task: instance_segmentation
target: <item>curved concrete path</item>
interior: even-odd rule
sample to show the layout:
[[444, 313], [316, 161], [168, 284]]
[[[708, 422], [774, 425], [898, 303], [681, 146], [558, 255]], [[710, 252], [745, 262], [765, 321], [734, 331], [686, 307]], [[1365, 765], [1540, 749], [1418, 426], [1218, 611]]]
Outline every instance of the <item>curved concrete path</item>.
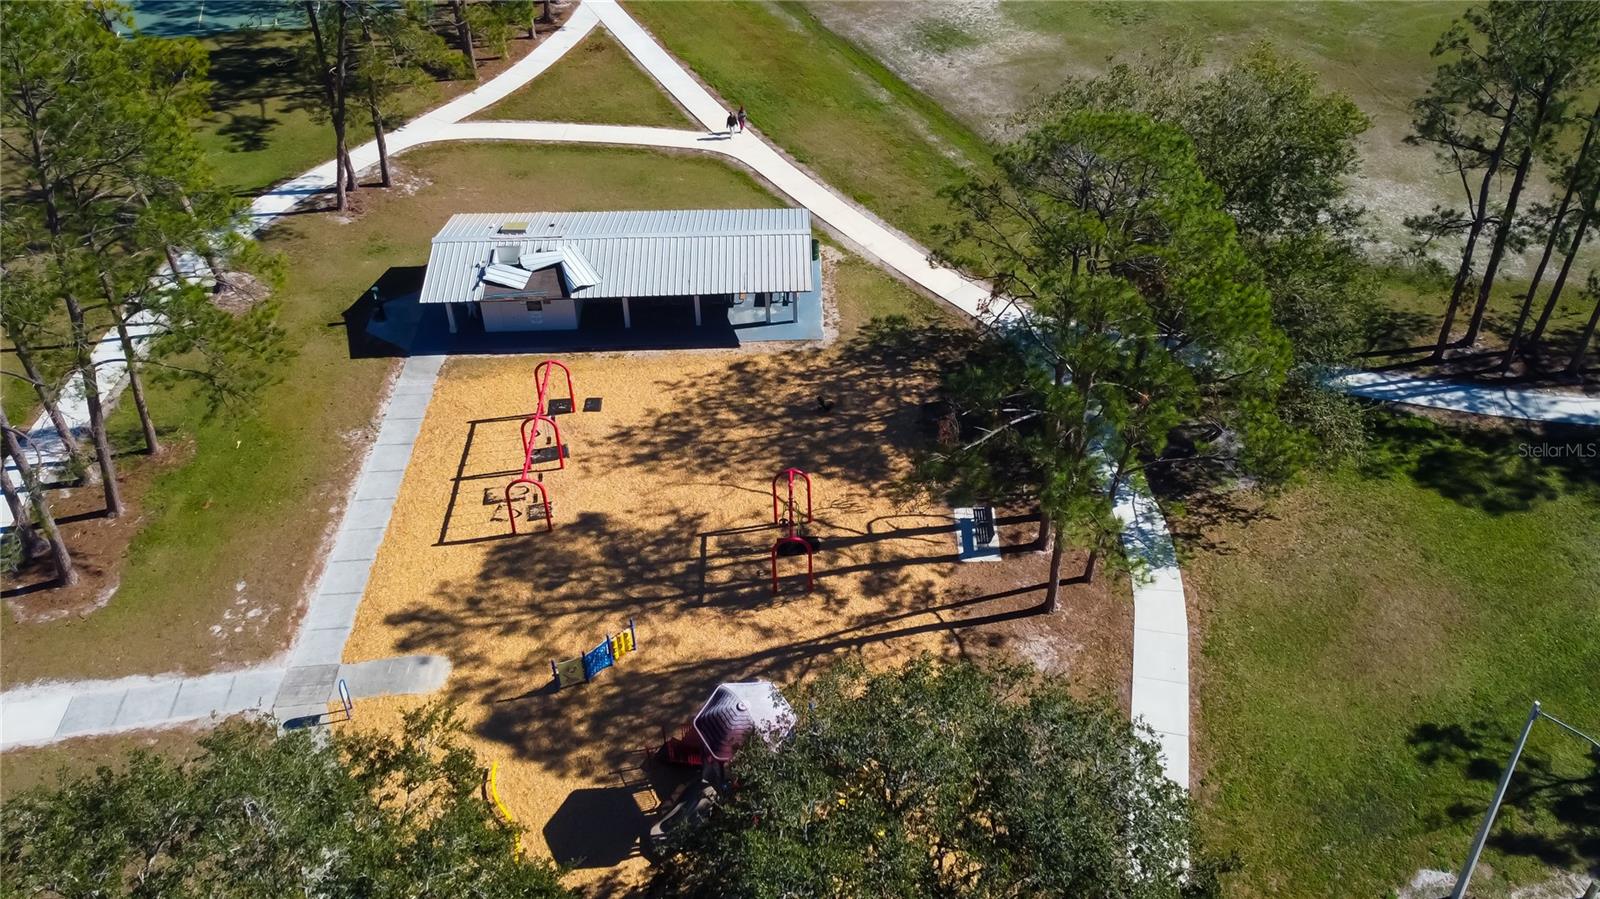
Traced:
[[1600, 398], [1576, 393], [1531, 389], [1520, 389], [1419, 377], [1399, 372], [1354, 371], [1337, 375], [1329, 383], [1350, 394], [1377, 400], [1473, 414], [1540, 422], [1600, 427]]

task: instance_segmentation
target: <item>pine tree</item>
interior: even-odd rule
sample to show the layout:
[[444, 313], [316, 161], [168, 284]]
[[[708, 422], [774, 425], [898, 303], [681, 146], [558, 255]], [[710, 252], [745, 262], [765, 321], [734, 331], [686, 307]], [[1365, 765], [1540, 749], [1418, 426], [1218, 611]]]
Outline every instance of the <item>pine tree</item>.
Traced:
[[1125, 563], [1113, 510], [1116, 496], [1145, 466], [1160, 458], [1174, 429], [1190, 423], [1246, 447], [1230, 461], [1266, 473], [1290, 457], [1292, 441], [1273, 408], [1291, 359], [1288, 342], [1272, 322], [1271, 302], [1258, 274], [1238, 245], [1219, 192], [1200, 172], [1190, 140], [1175, 129], [1126, 112], [1071, 112], [1041, 125], [997, 156], [998, 177], [972, 179], [948, 192], [958, 219], [945, 232], [941, 258], [992, 283], [996, 299], [1013, 304], [1014, 320], [1003, 340], [980, 347], [968, 364], [952, 372], [946, 387], [963, 426], [965, 441], [928, 456], [922, 473], [966, 496], [1032, 500], [1040, 506], [1045, 531], [1055, 531], [1046, 607], [1056, 604], [1066, 540], [1090, 549], [1089, 578], [1099, 558]]
[[[1426, 242], [1445, 236], [1463, 235], [1463, 248], [1432, 359], [1442, 359], [1448, 348], [1476, 341], [1503, 255], [1515, 232], [1518, 205], [1534, 161], [1552, 137], [1551, 121], [1558, 120], [1574, 89], [1586, 83], [1600, 57], [1600, 4], [1591, 0], [1569, 3], [1546, 0], [1525, 3], [1496, 0], [1483, 8], [1472, 8], [1441, 37], [1432, 54], [1443, 60], [1427, 93], [1414, 104], [1413, 132], [1406, 141], [1433, 147], [1440, 160], [1460, 175], [1468, 211], [1439, 208], [1406, 221]], [[1477, 291], [1464, 336], [1453, 338], [1456, 319], [1476, 279]], [[1483, 273], [1475, 279], [1478, 242], [1492, 226], [1494, 237]], [[1496, 181], [1508, 161], [1512, 167], [1510, 188], [1498, 211], [1494, 206]], [[1472, 174], [1480, 172], [1477, 187], [1472, 186]]]
[[362, 37], [354, 49], [352, 90], [359, 97], [370, 118], [379, 154], [381, 185], [391, 187], [392, 177], [385, 133], [390, 124], [398, 120], [397, 102], [404, 91], [425, 88], [440, 74], [459, 74], [459, 61], [441, 37], [430, 28], [426, 19], [410, 7], [363, 2], [351, 7]]
[[31, 531], [34, 524], [42, 534], [55, 566], [57, 581], [61, 586], [72, 586], [78, 581], [78, 575], [69, 550], [56, 524], [44, 487], [29, 460], [16, 431], [0, 407], [0, 446], [16, 468], [28, 495], [27, 509], [23, 509], [8, 476], [0, 465], [0, 481], [4, 481], [7, 500], [19, 529]]
[[[1600, 133], [1600, 104], [1587, 118], [1584, 136], [1578, 149], [1565, 165], [1561, 165], [1563, 192], [1559, 201], [1550, 213], [1543, 250], [1519, 308], [1518, 316], [1498, 370], [1504, 374], [1524, 350], [1522, 335], [1549, 263], [1557, 247], [1568, 232], [1566, 225], [1569, 214], [1574, 211], [1572, 204], [1589, 180], [1600, 179], [1600, 149], [1596, 149], [1596, 138]], [[1587, 221], [1580, 212], [1580, 231], [1587, 226]]]

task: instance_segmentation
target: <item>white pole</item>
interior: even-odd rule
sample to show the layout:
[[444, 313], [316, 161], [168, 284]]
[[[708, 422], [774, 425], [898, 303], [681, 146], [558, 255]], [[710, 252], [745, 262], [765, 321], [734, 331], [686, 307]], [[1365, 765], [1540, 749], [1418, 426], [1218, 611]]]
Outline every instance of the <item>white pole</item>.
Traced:
[[631, 314], [629, 302], [629, 298], [623, 296], [622, 301], [622, 308], [624, 320], [625, 329], [631, 329]]
[[1491, 803], [1481, 824], [1451, 895], [1450, 899], [1464, 899], [1468, 885], [1507, 790], [1534, 723], [1541, 715], [1541, 704], [1535, 700], [1508, 763], [1503, 772]]
[[693, 295], [693, 304], [695, 324], [698, 327], [702, 325], [702, 316], [701, 299], [700, 295]]
[[450, 333], [457, 333], [457, 328], [456, 321], [453, 312], [453, 303], [444, 303]]

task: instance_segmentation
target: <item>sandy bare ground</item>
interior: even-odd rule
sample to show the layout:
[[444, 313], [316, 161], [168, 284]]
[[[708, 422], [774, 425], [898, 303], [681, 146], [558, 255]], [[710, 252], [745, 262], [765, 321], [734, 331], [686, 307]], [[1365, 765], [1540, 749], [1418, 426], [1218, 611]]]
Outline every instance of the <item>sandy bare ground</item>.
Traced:
[[[779, 353], [724, 351], [569, 356], [579, 401], [601, 398], [601, 411], [559, 416], [571, 457], [564, 471], [541, 465], [554, 505], [555, 530], [510, 537], [501, 491], [520, 463], [519, 420], [531, 410], [533, 357], [452, 359], [440, 379], [344, 658], [351, 662], [404, 653], [444, 653], [455, 666], [445, 692], [459, 703], [484, 761], [499, 761], [499, 793], [529, 832], [528, 847], [579, 864], [573, 880], [601, 895], [627, 890], [644, 876], [634, 841], [672, 778], [640, 765], [642, 748], [660, 743], [660, 728], [685, 722], [718, 682], [762, 677], [788, 683], [847, 653], [883, 664], [915, 655], [1014, 652], [1125, 705], [1132, 616], [1124, 585], [1069, 585], [1057, 615], [1038, 615], [1045, 559], [1024, 550], [999, 563], [960, 564], [948, 507], [898, 499], [893, 489], [923, 428], [920, 401], [932, 394], [938, 356], [921, 343], [857, 336], [828, 348]], [[815, 593], [804, 592], [802, 560], [784, 558], [781, 596], [769, 591], [769, 548], [774, 538], [769, 482], [775, 472], [792, 464], [814, 473], [815, 533], [821, 538]], [[549, 662], [574, 656], [628, 625], [635, 621], [640, 650], [591, 683], [555, 691]], [[387, 729], [416, 699], [361, 702], [356, 724]], [[1003, 525], [1002, 540], [1018, 545], [1032, 538], [1032, 521]], [[819, 394], [836, 404], [825, 414]]]
[[[930, 95], [966, 123], [991, 139], [1004, 140], [1018, 133], [1016, 117], [1068, 79], [1098, 75], [1114, 61], [1138, 65], [1147, 40], [1139, 30], [1158, 9], [1123, 9], [1127, 34], [1122, 45], [1088, 41], [1091, 50], [1053, 33], [1029, 29], [994, 0], [938, 5], [889, 0], [858, 2], [813, 2], [807, 5], [831, 28], [861, 45], [912, 85]], [[1328, 35], [1306, 35], [1303, 48], [1277, 38], [1276, 43], [1293, 56], [1311, 60], [1329, 88], [1348, 91], [1374, 122], [1361, 140], [1362, 170], [1351, 182], [1351, 197], [1368, 209], [1373, 251], [1382, 254], [1410, 246], [1413, 238], [1403, 225], [1405, 217], [1426, 213], [1434, 204], [1459, 207], [1464, 203], [1458, 179], [1446, 171], [1428, 148], [1405, 145], [1403, 140], [1410, 129], [1410, 102], [1424, 90], [1431, 67], [1424, 47], [1404, 70], [1387, 71], [1382, 62], [1361, 66], [1319, 56], [1316, 49]], [[1185, 34], [1198, 47], [1211, 53], [1212, 64], [1221, 64], [1267, 33]], [[1529, 276], [1542, 245], [1521, 254], [1509, 254], [1502, 269], [1511, 277]], [[1459, 245], [1445, 240], [1436, 245], [1433, 255], [1447, 263], [1459, 258]], [[1544, 171], [1536, 171], [1529, 184], [1537, 200], [1550, 194]], [[1110, 4], [1082, 4], [1099, 15], [1117, 15]], [[1409, 8], [1395, 5], [1389, 15], [1406, 16]], [[944, 44], [937, 35], [960, 35]], [[1366, 25], [1381, 28], [1382, 16]]]

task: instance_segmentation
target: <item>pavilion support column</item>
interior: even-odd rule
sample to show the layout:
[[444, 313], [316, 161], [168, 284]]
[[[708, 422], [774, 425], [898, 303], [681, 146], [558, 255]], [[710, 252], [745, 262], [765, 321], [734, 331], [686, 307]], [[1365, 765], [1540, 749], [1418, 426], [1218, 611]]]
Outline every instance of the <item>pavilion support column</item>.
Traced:
[[701, 299], [700, 295], [693, 295], [693, 306], [695, 325], [698, 327], [702, 326], [702, 314]]
[[628, 297], [622, 297], [622, 309], [625, 329], [631, 329], [631, 315], [630, 302]]
[[457, 325], [453, 311], [454, 303], [445, 303], [445, 311], [447, 318], [449, 332], [453, 334], [457, 332]]

